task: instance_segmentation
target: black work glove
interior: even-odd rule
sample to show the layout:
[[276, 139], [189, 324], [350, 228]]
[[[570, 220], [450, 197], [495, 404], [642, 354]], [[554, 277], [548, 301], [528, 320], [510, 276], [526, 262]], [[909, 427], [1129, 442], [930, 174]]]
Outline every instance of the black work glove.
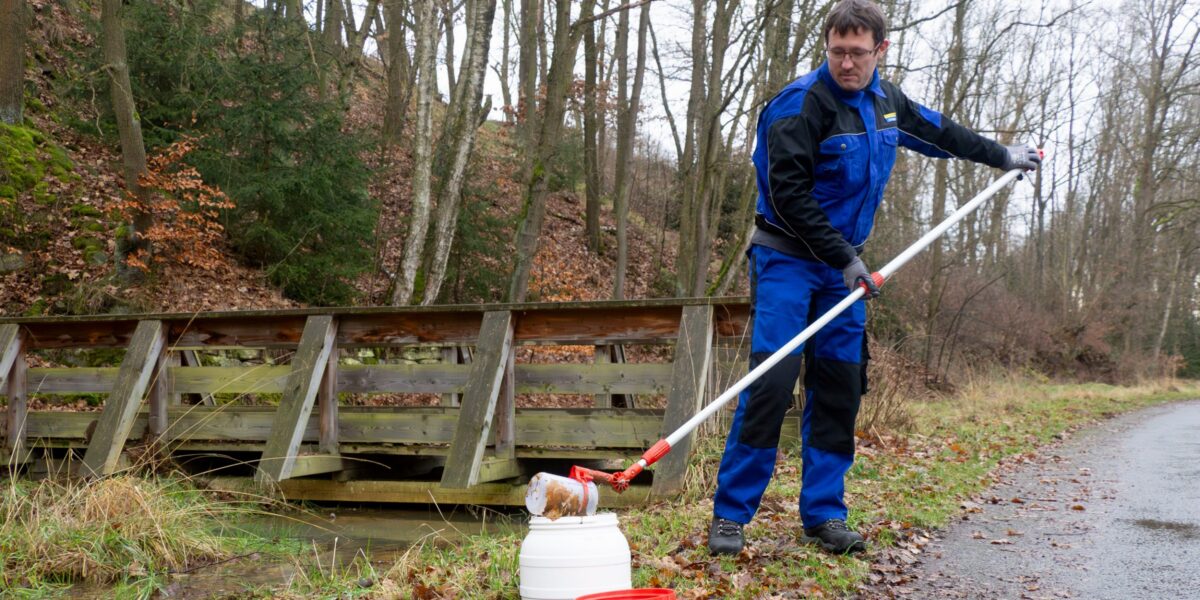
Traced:
[[1009, 156], [1001, 170], [1008, 171], [1015, 169], [1021, 169], [1027, 171], [1031, 171], [1035, 170], [1040, 166], [1042, 159], [1038, 149], [1031, 144], [1026, 143], [1009, 146], [1005, 146]]
[[855, 257], [842, 271], [844, 282], [848, 289], [852, 291], [859, 287], [860, 283], [865, 283], [866, 287], [865, 298], [869, 299], [879, 297], [880, 291], [867, 267], [859, 257]]

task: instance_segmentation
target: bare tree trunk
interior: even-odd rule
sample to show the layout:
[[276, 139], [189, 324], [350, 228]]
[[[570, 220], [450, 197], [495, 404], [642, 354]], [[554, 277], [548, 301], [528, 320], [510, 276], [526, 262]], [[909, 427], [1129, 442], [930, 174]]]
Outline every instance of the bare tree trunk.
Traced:
[[1167, 333], [1178, 287], [1178, 282], [1182, 275], [1181, 268], [1185, 249], [1181, 243], [1176, 250], [1171, 271], [1167, 296], [1165, 300], [1161, 324], [1152, 349], [1152, 356], [1155, 362], [1159, 360], [1164, 341]]
[[496, 71], [500, 81], [506, 123], [512, 124], [516, 122], [514, 110], [515, 108], [511, 86], [511, 63], [512, 21], [514, 15], [513, 0], [503, 0], [502, 6], [504, 14], [502, 52], [500, 67]]
[[[548, 173], [562, 128], [569, 85], [573, 76], [573, 66], [585, 23], [572, 26], [570, 22], [570, 0], [556, 0], [556, 21], [554, 55], [548, 74], [546, 96], [539, 134], [526, 169], [527, 182], [521, 209], [522, 221], [516, 239], [516, 263], [508, 292], [508, 300], [512, 302], [524, 302], [528, 289], [528, 282], [538, 244], [538, 240], [545, 211], [545, 203], [548, 192]], [[585, 22], [593, 12], [594, 0], [583, 0], [580, 15]]]
[[23, 120], [23, 92], [25, 57], [24, 46], [28, 21], [24, 0], [0, 0], [0, 123], [19, 125]]
[[[956, 6], [951, 45], [947, 57], [947, 73], [943, 80], [943, 87], [940, 110], [945, 114], [959, 102], [956, 94], [963, 71], [964, 54], [963, 39], [968, 3], [965, 1]], [[930, 280], [926, 314], [926, 334], [924, 348], [924, 363], [928, 372], [933, 368], [936, 321], [945, 284], [942, 275], [944, 247], [942, 241], [933, 243], [930, 249]], [[931, 222], [936, 224], [941, 221], [945, 213], [949, 178], [949, 163], [945, 160], [938, 160], [935, 166]]]
[[[418, 269], [422, 262], [422, 255], [429, 223], [432, 167], [432, 102], [436, 89], [436, 59], [438, 27], [432, 2], [420, 2], [416, 18], [417, 38], [416, 57], [418, 82], [416, 131], [414, 139], [413, 203], [401, 268], [394, 286], [391, 302], [393, 306], [406, 305], [410, 303]], [[399, 28], [401, 22], [397, 20], [390, 26]]]
[[696, 262], [700, 240], [698, 233], [706, 209], [700, 205], [700, 194], [696, 191], [699, 166], [696, 155], [696, 142], [706, 98], [705, 89], [706, 73], [710, 66], [707, 53], [707, 12], [708, 0], [693, 0], [693, 15], [691, 49], [692, 68], [690, 93], [685, 121], [683, 152], [678, 158], [682, 201], [680, 212], [680, 231], [676, 265], [676, 295], [690, 295], [695, 284], [696, 274], [702, 269]]
[[389, 58], [387, 68], [387, 96], [384, 119], [383, 134], [384, 142], [390, 146], [400, 144], [410, 90], [408, 83], [410, 71], [418, 71], [419, 67], [414, 68], [410, 63], [405, 34], [404, 17], [407, 8], [405, 0], [388, 0], [385, 8], [387, 19], [387, 50]]
[[455, 45], [454, 26], [454, 15], [457, 9], [453, 0], [447, 1], [443, 15], [443, 22], [444, 34], [446, 42], [445, 55], [445, 61], [448, 86], [448, 90], [454, 90], [457, 84], [455, 72], [455, 60], [454, 49]]
[[361, 22], [357, 22], [352, 1], [346, 0], [346, 6], [342, 9], [343, 23], [345, 30], [345, 42], [340, 52], [335, 55], [340, 57], [337, 86], [338, 96], [342, 106], [348, 107], [351, 85], [356, 79], [363, 64], [364, 50], [370, 26], [378, 12], [380, 0], [368, 0]]
[[439, 144], [436, 163], [443, 170], [439, 181], [437, 219], [432, 259], [424, 294], [423, 305], [430, 305], [436, 302], [444, 280], [455, 234], [455, 228], [462, 199], [462, 188], [478, 130], [490, 109], [490, 96], [486, 104], [481, 105], [484, 79], [486, 71], [497, 0], [475, 0], [468, 4], [467, 23], [468, 38], [463, 60], [465, 66], [460, 72], [460, 86], [451, 105]]
[[532, 143], [537, 131], [537, 115], [536, 104], [538, 71], [537, 36], [537, 28], [541, 12], [541, 0], [521, 0], [520, 32], [518, 37], [519, 59], [518, 71], [519, 87], [518, 110], [519, 108], [518, 122], [520, 127], [522, 146], [526, 152], [532, 152]]
[[146, 154], [135, 102], [132, 94], [121, 13], [123, 0], [103, 0], [101, 18], [103, 45], [104, 68], [109, 77], [111, 99], [120, 137], [125, 184], [129, 194], [139, 201], [143, 209], [136, 212], [125, 236], [117, 241], [118, 255], [117, 272], [127, 278], [136, 277], [139, 271], [127, 267], [126, 259], [141, 251], [150, 252], [149, 242], [144, 236], [153, 223], [153, 216], [145, 209], [149, 196], [138, 179], [146, 170]]
[[585, 79], [584, 96], [584, 154], [586, 206], [585, 211], [585, 225], [587, 244], [590, 251], [598, 254], [601, 250], [600, 224], [601, 202], [600, 177], [598, 155], [598, 139], [597, 86], [599, 57], [594, 23], [585, 24], [584, 44]]
[[628, 246], [627, 239], [629, 203], [632, 186], [631, 170], [633, 161], [632, 150], [636, 135], [637, 116], [640, 110], [640, 99], [644, 78], [646, 59], [646, 41], [649, 24], [650, 4], [643, 4], [641, 8], [638, 32], [638, 47], [632, 88], [626, 93], [628, 77], [627, 66], [627, 45], [629, 26], [628, 10], [622, 11], [617, 48], [620, 63], [619, 88], [621, 113], [619, 118], [616, 163], [614, 217], [616, 221], [618, 256], [615, 275], [613, 299], [624, 299], [625, 276], [628, 264]]

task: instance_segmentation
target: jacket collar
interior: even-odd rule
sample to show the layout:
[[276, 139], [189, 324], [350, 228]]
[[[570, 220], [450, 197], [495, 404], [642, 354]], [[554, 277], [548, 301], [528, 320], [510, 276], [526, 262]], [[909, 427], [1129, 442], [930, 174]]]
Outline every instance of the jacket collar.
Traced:
[[881, 98], [886, 98], [886, 95], [881, 86], [878, 69], [874, 70], [871, 81], [867, 87], [862, 90], [854, 92], [848, 92], [841, 88], [833, 77], [829, 69], [828, 60], [818, 68], [818, 76], [834, 94], [840, 98], [848, 100], [856, 100], [860, 98], [863, 91], [869, 91]]

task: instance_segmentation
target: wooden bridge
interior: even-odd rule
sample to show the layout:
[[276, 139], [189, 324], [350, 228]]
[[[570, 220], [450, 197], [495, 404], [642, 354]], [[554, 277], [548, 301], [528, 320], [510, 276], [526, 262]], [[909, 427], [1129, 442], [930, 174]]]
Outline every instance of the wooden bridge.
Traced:
[[[286, 498], [336, 501], [522, 504], [526, 477], [550, 464], [562, 472], [574, 461], [615, 468], [688, 419], [723, 383], [714, 373], [743, 374], [749, 306], [743, 298], [654, 301], [390, 308], [358, 308], [50, 318], [0, 318], [0, 393], [7, 397], [6, 417], [0, 423], [5, 450], [0, 455], [12, 468], [37, 474], [69, 467], [80, 476], [105, 476], [123, 467], [130, 454], [168, 453], [217, 487], [277, 486]], [[606, 504], [631, 504], [676, 491], [681, 485], [691, 444], [687, 441], [654, 467], [653, 476], [619, 497], [607, 495]], [[587, 364], [517, 362], [519, 346], [594, 346], [594, 360]], [[339, 394], [439, 393], [439, 406], [348, 406]], [[516, 408], [518, 394], [584, 394], [592, 406], [571, 408]], [[670, 362], [622, 362], [619, 349], [641, 344], [675, 347]], [[116, 366], [37, 367], [78, 351], [96, 352], [105, 348]], [[268, 357], [264, 364], [212, 366], [197, 357], [244, 353], [252, 348]], [[394, 354], [415, 349], [438, 358], [366, 365], [355, 357], [376, 352]], [[88, 394], [103, 401], [102, 410], [61, 410], [64, 397]], [[663, 408], [637, 407], [629, 399], [650, 396]], [[29, 399], [43, 399], [56, 410], [28, 410]], [[720, 347], [739, 359], [717, 360]]]

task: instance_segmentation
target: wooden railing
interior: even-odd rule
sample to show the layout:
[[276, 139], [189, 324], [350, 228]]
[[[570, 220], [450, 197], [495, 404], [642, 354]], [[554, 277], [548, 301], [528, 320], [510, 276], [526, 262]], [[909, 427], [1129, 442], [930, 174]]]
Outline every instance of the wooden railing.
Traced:
[[[395, 308], [364, 308], [47, 318], [0, 318], [0, 391], [9, 399], [2, 432], [10, 464], [28, 461], [35, 450], [83, 449], [82, 473], [94, 477], [112, 473], [128, 440], [155, 441], [173, 451], [261, 451], [255, 476], [259, 483], [280, 483], [307, 475], [344, 471], [349, 454], [438, 456], [444, 471], [435, 487], [445, 494], [519, 476], [521, 459], [633, 456], [694, 414], [710, 390], [714, 343], [745, 347], [749, 308], [743, 298], [650, 301]], [[457, 358], [455, 347], [471, 347], [469, 364], [346, 364], [337, 357], [358, 348], [413, 346], [444, 346], [447, 358]], [[43, 350], [125, 348], [119, 367], [28, 368], [28, 356]], [[295, 352], [286, 366], [199, 366], [191, 352], [217, 348], [289, 349]], [[523, 345], [588, 345], [602, 349], [593, 364], [515, 364], [516, 348]], [[447, 401], [440, 407], [355, 407], [338, 405], [339, 393], [419, 393], [443, 394]], [[101, 412], [28, 411], [29, 394], [85, 394], [108, 394]], [[563, 409], [517, 409], [515, 395], [530, 393], [595, 394], [596, 407]], [[671, 363], [612, 363], [609, 347], [625, 344], [672, 344], [676, 348]], [[680, 487], [689, 449], [686, 441], [655, 467], [654, 493], [665, 493]], [[278, 406], [182, 405], [184, 395], [279, 394]], [[610, 408], [608, 398], [615, 394], [665, 394], [665, 409]]]

